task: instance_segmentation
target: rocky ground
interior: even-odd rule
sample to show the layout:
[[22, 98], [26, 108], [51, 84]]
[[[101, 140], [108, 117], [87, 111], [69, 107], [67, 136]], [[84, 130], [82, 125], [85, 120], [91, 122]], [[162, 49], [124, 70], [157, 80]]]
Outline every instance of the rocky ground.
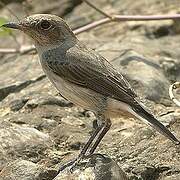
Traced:
[[[26, 54], [21, 55], [17, 54], [2, 54], [0, 56], [0, 150], [0, 179], [5, 180], [49, 180], [54, 179], [57, 174], [58, 167], [69, 159], [75, 157], [86, 141], [92, 131], [92, 123], [95, 118], [92, 112], [87, 111], [75, 106], [71, 103], [59, 96], [58, 92], [52, 86], [42, 71], [38, 61], [38, 57], [36, 53]], [[110, 23], [81, 34], [77, 37], [86, 44], [107, 58], [121, 72], [129, 79], [132, 85], [144, 102], [169, 129], [180, 139], [180, 109], [169, 100], [168, 91], [169, 85], [176, 81], [180, 81], [180, 30], [178, 21], [167, 20], [165, 21], [133, 22]], [[138, 120], [130, 118], [128, 120], [122, 117], [117, 119], [112, 120], [113, 124], [111, 129], [106, 136], [97, 151], [112, 158], [114, 163], [120, 167], [126, 174], [129, 179], [136, 180], [176, 180], [180, 179], [180, 148], [155, 131]], [[97, 12], [86, 4], [76, 0], [72, 1], [70, 0], [48, 1], [42, 6], [41, 1], [35, 0], [28, 3], [28, 13], [53, 13], [64, 17], [73, 29], [77, 28], [92, 21], [100, 19], [103, 16]], [[162, 1], [154, 0], [149, 1], [141, 0], [136, 1], [132, 0], [100, 0], [102, 1], [90, 0], [95, 4], [108, 13], [136, 15], [141, 14], [174, 14], [180, 12], [180, 9], [178, 0], [166, 0]], [[12, 12], [20, 18], [24, 16], [27, 12], [26, 5], [15, 1], [5, 1], [0, 12], [0, 17], [4, 17], [10, 19], [14, 19]], [[2, 36], [0, 39], [0, 48], [18, 47], [17, 43], [9, 36]], [[17, 32], [13, 33], [20, 44], [30, 44], [29, 40], [25, 37]]]

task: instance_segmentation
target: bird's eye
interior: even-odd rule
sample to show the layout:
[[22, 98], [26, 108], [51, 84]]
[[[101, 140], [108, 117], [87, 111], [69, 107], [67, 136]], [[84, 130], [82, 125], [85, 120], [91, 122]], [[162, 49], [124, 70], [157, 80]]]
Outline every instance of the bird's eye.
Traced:
[[47, 30], [51, 27], [51, 23], [50, 22], [46, 20], [42, 20], [40, 24], [41, 28], [45, 30]]

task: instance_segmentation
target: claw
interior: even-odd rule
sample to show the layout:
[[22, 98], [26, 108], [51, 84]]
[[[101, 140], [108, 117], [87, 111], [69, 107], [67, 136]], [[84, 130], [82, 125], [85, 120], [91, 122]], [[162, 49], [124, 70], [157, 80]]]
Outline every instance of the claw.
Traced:
[[89, 156], [80, 156], [68, 162], [61, 167], [59, 169], [57, 173], [59, 174], [59, 173], [63, 171], [67, 168], [69, 169], [70, 173], [74, 173], [72, 172], [75, 171], [75, 169], [79, 166], [80, 166], [81, 163], [88, 163], [86, 162], [81, 162], [84, 160], [89, 158]]
[[[65, 169], [71, 166], [73, 166], [73, 164], [75, 164], [78, 158], [76, 158], [68, 162], [59, 168], [58, 173], [58, 174], [64, 170]], [[71, 169], [71, 168], [70, 167], [70, 169]]]

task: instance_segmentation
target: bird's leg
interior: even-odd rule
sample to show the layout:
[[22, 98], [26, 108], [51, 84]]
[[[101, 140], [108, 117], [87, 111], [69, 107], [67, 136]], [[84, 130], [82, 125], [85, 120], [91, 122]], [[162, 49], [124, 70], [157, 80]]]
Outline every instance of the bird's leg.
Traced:
[[[77, 159], [74, 163], [70, 170], [71, 171], [73, 171], [74, 167], [76, 167], [76, 166], [82, 159], [87, 157], [87, 158], [91, 156], [94, 152], [101, 141], [110, 128], [111, 126], [111, 122], [109, 118], [106, 119], [104, 116], [99, 116], [101, 123], [102, 124], [98, 126], [91, 137], [82, 150]], [[94, 139], [95, 141], [93, 144]]]
[[[99, 126], [97, 122], [97, 126], [93, 133], [86, 144], [85, 145], [81, 151], [77, 159], [78, 160], [80, 161], [84, 156], [85, 158], [87, 154], [86, 153], [88, 152], [88, 155], [93, 153], [100, 142], [106, 133], [109, 129], [111, 125], [111, 123], [110, 119], [104, 119], [106, 118], [102, 115], [97, 115], [98, 119], [101, 123]], [[95, 141], [93, 144], [94, 139]], [[90, 150], [88, 149], [90, 148]], [[87, 151], [89, 150], [89, 152]]]
[[104, 122], [102, 123], [103, 127], [100, 133], [99, 134], [99, 135], [96, 139], [96, 140], [92, 146], [88, 153], [88, 155], [92, 155], [103, 138], [110, 128], [111, 126], [111, 121], [108, 117], [108, 119], [104, 119]]
[[84, 157], [89, 148], [96, 137], [101, 130], [103, 129], [104, 125], [102, 124], [99, 126], [97, 126], [93, 133], [90, 137], [88, 141], [84, 146], [79, 155], [77, 159], [80, 160]]
[[91, 145], [93, 141], [101, 130], [102, 129], [104, 128], [104, 124], [102, 123], [101, 125], [97, 126], [93, 133], [90, 137], [88, 141], [84, 146], [81, 151], [78, 157], [72, 160], [65, 164], [61, 167], [60, 168], [58, 172], [58, 173], [62, 171], [66, 168], [73, 165], [74, 166], [76, 166], [77, 163], [81, 161], [81, 159], [82, 159], [87, 155], [85, 155]]

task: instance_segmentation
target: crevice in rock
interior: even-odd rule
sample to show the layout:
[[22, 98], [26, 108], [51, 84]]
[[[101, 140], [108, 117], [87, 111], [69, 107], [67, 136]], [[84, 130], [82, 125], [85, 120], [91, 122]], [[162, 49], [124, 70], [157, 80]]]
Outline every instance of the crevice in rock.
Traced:
[[1, 101], [5, 98], [10, 94], [13, 93], [18, 92], [25, 88], [31, 84], [35, 83], [36, 82], [40, 81], [46, 77], [45, 75], [41, 75], [41, 76], [37, 78], [34, 80], [28, 80], [24, 82], [17, 85], [14, 84], [0, 89], [0, 101]]
[[153, 36], [154, 35], [156, 39], [166, 36], [173, 34], [172, 33], [171, 27], [169, 26], [162, 26], [160, 27], [156, 30], [153, 32]]
[[9, 106], [11, 110], [11, 111], [15, 112], [18, 111], [23, 108], [26, 103], [27, 103], [29, 99], [27, 98], [20, 98], [22, 99], [18, 99], [11, 101], [13, 102], [10, 102]]
[[164, 172], [164, 171], [168, 171], [170, 168], [171, 167], [163, 166], [161, 167], [146, 167], [146, 170], [141, 173], [141, 176], [143, 180], [158, 180], [160, 176], [160, 174]]
[[142, 62], [148, 65], [154, 67], [152, 68], [160, 69], [159, 65], [154, 63], [150, 61], [146, 61], [148, 60], [139, 56], [129, 56], [125, 58], [121, 61], [121, 65], [123, 66], [127, 65], [126, 66], [130, 63], [129, 62], [133, 61], [137, 61]]
[[165, 26], [161, 26], [157, 28], [154, 27], [150, 28], [145, 27], [145, 36], [150, 39], [157, 39], [167, 36], [174, 35], [173, 28], [174, 27], [170, 26], [164, 25]]
[[142, 62], [154, 68], [159, 70], [160, 68], [160, 66], [156, 63], [153, 62], [153, 60], [147, 58], [139, 55], [134, 51], [131, 49], [126, 49], [128, 50], [124, 50], [124, 51], [119, 57], [115, 58], [112, 61], [111, 59], [111, 63], [113, 61], [115, 61], [120, 58], [121, 59], [120, 61], [120, 65], [122, 66], [126, 66], [132, 61]]

